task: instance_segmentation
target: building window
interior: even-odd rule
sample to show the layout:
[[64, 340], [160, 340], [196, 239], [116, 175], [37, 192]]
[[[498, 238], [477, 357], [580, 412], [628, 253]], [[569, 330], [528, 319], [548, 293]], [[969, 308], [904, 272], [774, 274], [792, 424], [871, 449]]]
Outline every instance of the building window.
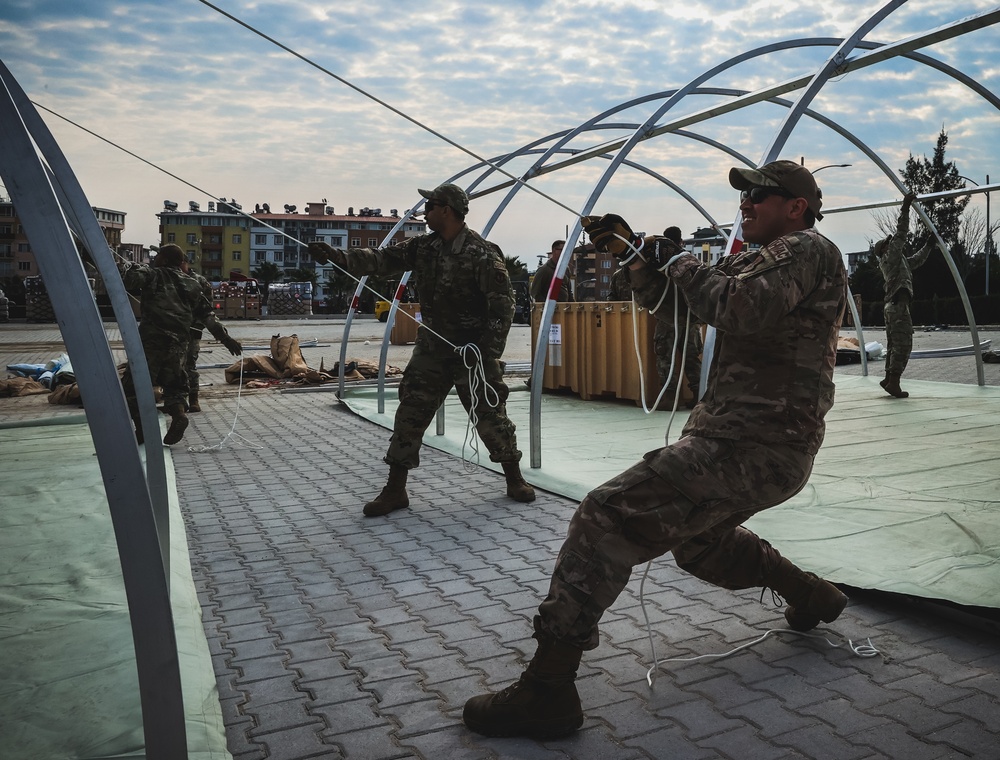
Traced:
[[610, 282], [610, 276], [604, 275], [602, 275], [601, 280], [602, 283], [607, 284]]
[[18, 253], [30, 253], [31, 249], [30, 244], [26, 243], [18, 243]]
[[267, 241], [267, 234], [256, 234], [255, 237], [255, 245], [265, 245], [266, 247]]
[[360, 246], [360, 238], [351, 238], [350, 241], [350, 247], [355, 248], [361, 247]]
[[188, 244], [194, 244], [198, 241], [195, 233], [187, 233], [186, 239]]
[[601, 261], [601, 268], [606, 269], [610, 269], [612, 266], [612, 262], [609, 260], [605, 260]]
[[331, 246], [336, 247], [342, 247], [344, 244], [344, 237], [333, 237], [330, 242]]
[[242, 242], [242, 235], [237, 233], [232, 235], [232, 243], [235, 244], [241, 244]]
[[254, 263], [260, 263], [265, 262], [267, 255], [265, 251], [254, 251]]
[[376, 238], [369, 238], [368, 241], [368, 247], [373, 248], [377, 247], [378, 245], [378, 239]]
[[238, 261], [242, 259], [242, 252], [240, 251], [234, 251], [232, 254], [232, 258], [234, 261]]
[[193, 250], [188, 250], [186, 253], [188, 262], [192, 264], [196, 262], [196, 252]]
[[18, 271], [31, 271], [31, 261], [18, 261]]
[[273, 244], [276, 246], [281, 246], [282, 244], [283, 235], [279, 234], [275, 234], [273, 240]]
[[176, 237], [175, 233], [171, 232], [167, 234], [167, 242], [170, 243], [174, 243]]
[[284, 262], [284, 253], [280, 251], [277, 251], [273, 253], [274, 262]]

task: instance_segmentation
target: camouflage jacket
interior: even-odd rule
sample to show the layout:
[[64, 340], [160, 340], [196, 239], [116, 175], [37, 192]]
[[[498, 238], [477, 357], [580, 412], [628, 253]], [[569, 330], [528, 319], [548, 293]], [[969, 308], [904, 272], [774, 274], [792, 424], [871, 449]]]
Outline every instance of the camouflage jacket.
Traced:
[[[387, 275], [412, 271], [417, 285], [422, 323], [454, 345], [477, 344], [485, 359], [496, 360], [503, 354], [514, 311], [514, 297], [502, 250], [467, 227], [449, 244], [436, 233], [413, 237], [401, 244], [380, 249], [354, 248], [345, 250], [346, 268], [353, 273]], [[452, 351], [451, 347], [428, 330], [418, 330], [417, 345], [437, 351]]]
[[916, 253], [908, 257], [903, 253], [906, 243], [906, 236], [909, 226], [909, 208], [901, 211], [897, 224], [897, 228], [886, 246], [882, 256], [877, 259], [884, 281], [885, 302], [891, 301], [900, 290], [904, 290], [912, 297], [913, 292], [912, 271], [924, 263], [935, 246], [935, 240], [929, 241]]
[[[552, 280], [556, 272], [557, 258], [550, 257], [543, 265], [538, 268], [533, 277], [530, 290], [533, 300], [537, 302], [544, 302], [547, 297]], [[559, 302], [570, 302], [572, 298], [569, 282], [564, 278], [560, 284], [560, 289], [557, 300]]]
[[629, 275], [629, 271], [627, 267], [619, 267], [611, 276], [609, 293], [608, 298], [609, 301], [632, 301], [632, 288]]
[[141, 310], [140, 335], [144, 341], [151, 338], [187, 343], [193, 323], [199, 322], [212, 328], [209, 323], [222, 327], [215, 318], [210, 300], [205, 297], [201, 286], [195, 278], [173, 267], [153, 267], [143, 264], [121, 261], [118, 266], [126, 289], [140, 291]]
[[[682, 434], [789, 445], [816, 454], [825, 433], [824, 417], [835, 401], [833, 377], [838, 336], [846, 305], [847, 277], [839, 248], [813, 229], [788, 234], [762, 248], [727, 257], [715, 267], [706, 266], [693, 256], [681, 258], [669, 270], [695, 316], [717, 329], [706, 394], [692, 412]], [[630, 274], [637, 302], [655, 307], [666, 283], [666, 276], [652, 269], [631, 270]]]

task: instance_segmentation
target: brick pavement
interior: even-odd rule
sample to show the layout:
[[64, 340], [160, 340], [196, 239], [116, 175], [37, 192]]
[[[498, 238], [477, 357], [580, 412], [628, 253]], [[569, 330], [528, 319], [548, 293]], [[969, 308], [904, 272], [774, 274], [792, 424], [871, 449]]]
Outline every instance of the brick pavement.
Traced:
[[[1000, 654], [993, 628], [942, 616], [940, 610], [886, 595], [858, 592], [834, 629], [858, 640], [870, 637], [884, 656], [865, 660], [812, 639], [774, 637], [724, 660], [664, 664], [653, 690], [644, 681], [649, 655], [636, 579], [605, 617], [603, 646], [585, 656], [579, 683], [587, 717], [583, 730], [568, 740], [543, 744], [525, 740], [486, 740], [461, 726], [461, 707], [469, 696], [512, 681], [533, 651], [529, 620], [539, 602], [574, 504], [543, 491], [532, 505], [505, 499], [502, 477], [481, 468], [468, 473], [461, 462], [428, 447], [412, 476], [411, 509], [384, 519], [364, 520], [359, 508], [384, 483], [386, 432], [338, 407], [331, 395], [267, 393], [244, 396], [237, 430], [263, 447], [200, 454], [173, 447], [180, 496], [232, 753], [235, 758], [737, 758], [996, 758], [999, 744]], [[725, 652], [782, 623], [780, 612], [759, 602], [757, 592], [724, 592], [686, 575], [667, 558], [654, 563], [644, 591], [660, 658]], [[212, 399], [210, 411], [196, 417], [185, 441], [213, 445], [229, 430], [236, 406], [232, 396]]]

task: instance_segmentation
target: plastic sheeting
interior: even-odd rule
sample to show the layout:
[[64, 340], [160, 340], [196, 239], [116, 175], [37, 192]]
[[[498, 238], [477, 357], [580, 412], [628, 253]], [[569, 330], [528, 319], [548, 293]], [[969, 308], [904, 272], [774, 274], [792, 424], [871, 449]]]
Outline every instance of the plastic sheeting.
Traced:
[[[0, 650], [0, 756], [15, 758], [145, 758], [144, 741], [130, 621], [109, 509], [88, 426], [82, 423], [0, 428], [0, 459], [5, 465], [0, 485]], [[168, 467], [172, 526], [171, 587], [173, 612], [181, 665], [189, 751], [191, 760], [229, 760], [221, 711], [199, 605], [192, 580], [185, 534], [178, 506], [172, 469]]]
[[[947, 600], [963, 605], [1000, 608], [1000, 470], [996, 466], [1000, 449], [995, 423], [1000, 417], [1000, 388], [907, 380], [908, 400], [891, 399], [879, 386], [877, 377], [838, 376], [836, 403], [827, 420], [827, 435], [807, 488], [788, 502], [757, 515], [747, 524], [801, 566], [848, 585]], [[594, 487], [637, 462], [644, 452], [662, 445], [669, 411], [647, 415], [633, 405], [617, 402], [586, 402], [569, 395], [542, 395], [542, 468], [521, 467], [526, 479], [536, 486], [579, 500]], [[436, 436], [432, 424], [423, 442], [457, 456], [471, 455], [465, 441], [466, 417], [454, 393], [446, 402], [446, 436]], [[350, 389], [343, 400], [354, 412], [390, 429], [396, 404], [394, 391], [387, 394], [386, 413], [378, 415], [374, 390]], [[507, 401], [508, 413], [519, 429], [522, 451], [527, 447], [529, 393], [512, 393]], [[673, 421], [671, 440], [677, 439], [687, 415], [682, 409]], [[499, 471], [480, 443], [481, 465]]]

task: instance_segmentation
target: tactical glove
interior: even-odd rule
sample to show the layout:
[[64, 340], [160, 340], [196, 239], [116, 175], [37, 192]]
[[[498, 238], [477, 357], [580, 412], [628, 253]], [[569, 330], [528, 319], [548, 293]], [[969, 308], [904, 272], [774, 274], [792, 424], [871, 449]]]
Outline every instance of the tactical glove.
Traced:
[[324, 242], [310, 242], [308, 245], [308, 251], [311, 256], [317, 263], [324, 264], [331, 261], [335, 264], [341, 267], [346, 267], [346, 254], [340, 249], [336, 249]]
[[583, 228], [588, 234], [596, 249], [609, 252], [624, 263], [628, 263], [639, 251], [641, 239], [636, 236], [626, 221], [617, 214], [606, 214], [599, 218], [593, 217], [586, 217], [582, 219]]
[[242, 349], [240, 342], [230, 336], [226, 336], [221, 341], [223, 345], [227, 348], [232, 355], [237, 356], [241, 355]]
[[658, 237], [646, 239], [643, 249], [643, 254], [646, 261], [657, 269], [661, 271], [665, 270], [668, 265], [676, 255], [688, 252], [674, 241], [668, 238]]

